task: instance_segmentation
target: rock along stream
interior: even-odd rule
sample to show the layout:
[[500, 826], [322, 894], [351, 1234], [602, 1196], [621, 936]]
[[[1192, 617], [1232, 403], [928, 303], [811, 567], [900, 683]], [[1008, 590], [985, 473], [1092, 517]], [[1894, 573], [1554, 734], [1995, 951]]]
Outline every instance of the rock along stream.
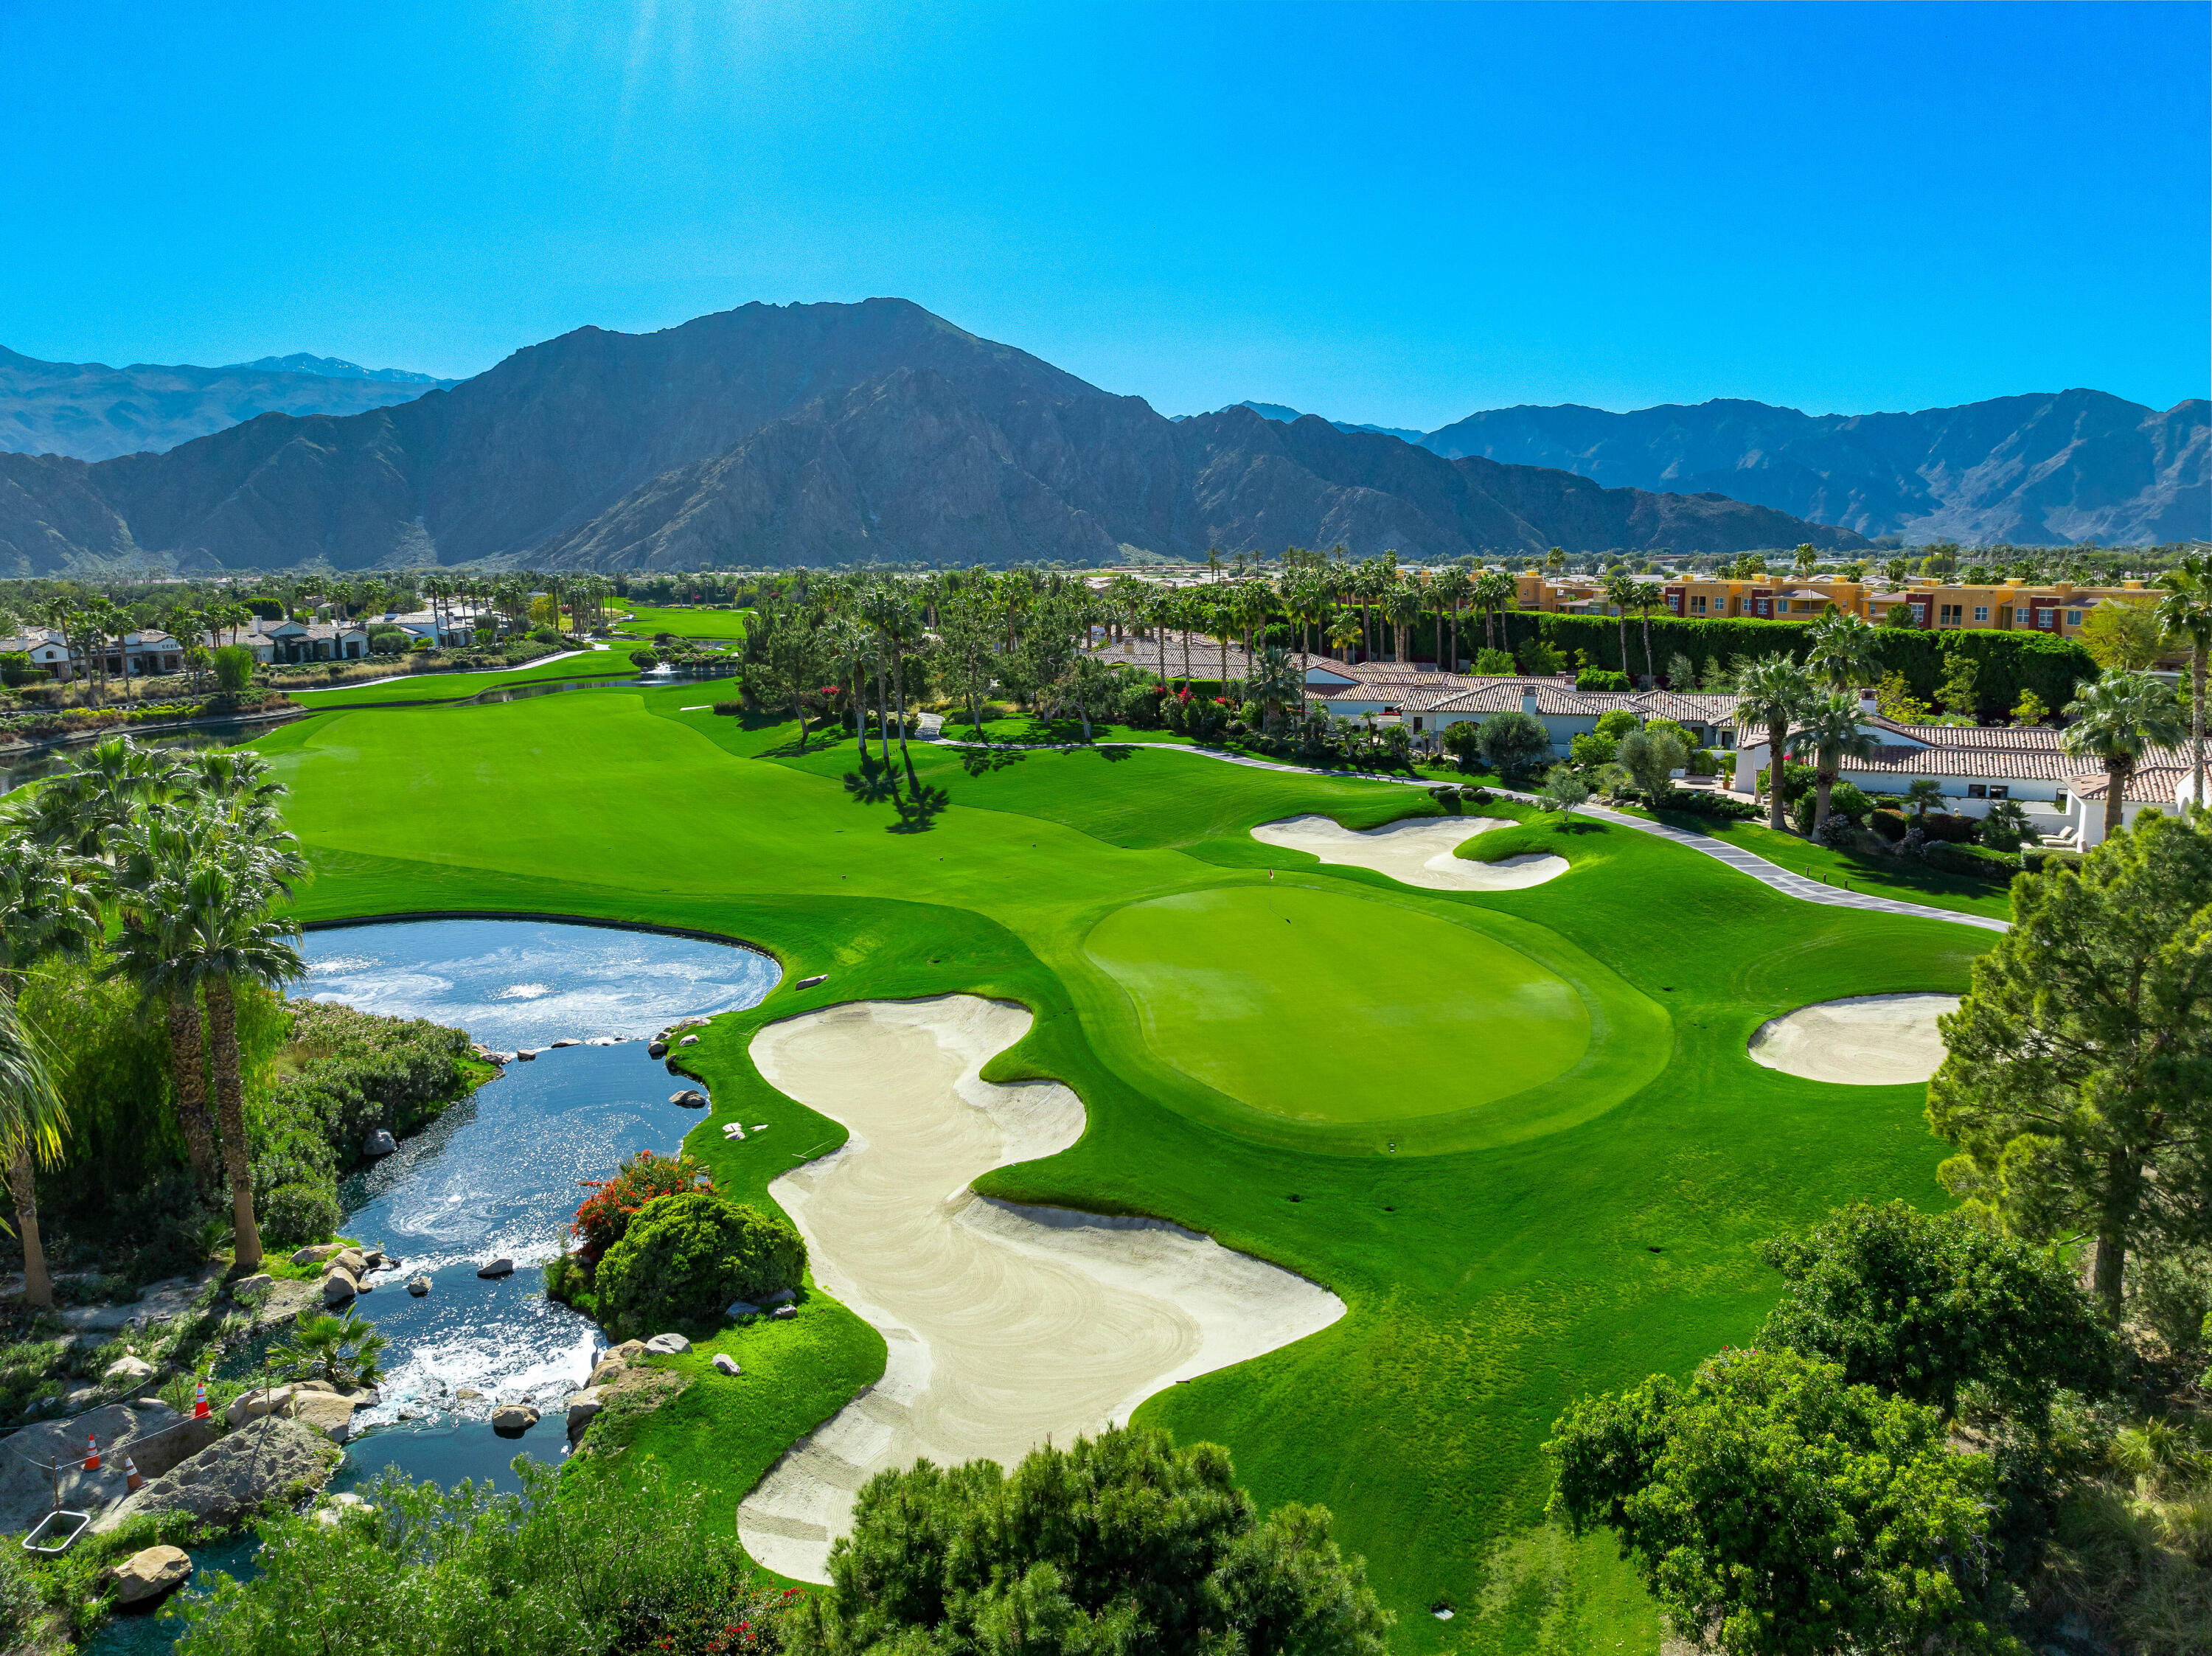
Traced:
[[[588, 1319], [544, 1297], [543, 1266], [563, 1249], [583, 1180], [602, 1178], [635, 1149], [672, 1153], [698, 1114], [667, 1102], [670, 1093], [691, 1085], [647, 1055], [646, 1039], [675, 1020], [752, 1006], [775, 986], [779, 968], [767, 955], [708, 941], [574, 924], [466, 919], [376, 924], [311, 931], [301, 948], [311, 974], [294, 995], [456, 1026], [497, 1052], [622, 1036], [620, 1044], [562, 1046], [520, 1062], [341, 1188], [344, 1234], [383, 1247], [399, 1264], [377, 1275], [354, 1307], [388, 1338], [379, 1405], [358, 1414], [336, 1489], [372, 1478], [388, 1465], [449, 1486], [465, 1477], [518, 1488], [510, 1464], [519, 1452], [552, 1462], [566, 1453], [559, 1401], [585, 1380], [599, 1332]], [[91, 1647], [106, 1656], [167, 1649], [181, 1627], [173, 1617], [117, 1617]], [[495, 1403], [533, 1398], [547, 1417], [520, 1440], [497, 1437], [488, 1421]], [[236, 1573], [252, 1550], [234, 1544], [210, 1550], [205, 1565]], [[479, 1280], [477, 1267], [500, 1256], [515, 1261], [511, 1277]], [[427, 1273], [428, 1295], [410, 1297], [404, 1283]], [[214, 1585], [207, 1570], [191, 1586]]]

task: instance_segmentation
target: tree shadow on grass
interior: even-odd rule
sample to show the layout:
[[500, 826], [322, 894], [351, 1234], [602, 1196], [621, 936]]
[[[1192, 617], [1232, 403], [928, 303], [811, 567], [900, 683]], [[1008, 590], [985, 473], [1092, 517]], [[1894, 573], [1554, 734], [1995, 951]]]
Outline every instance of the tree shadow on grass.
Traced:
[[962, 764], [967, 773], [972, 777], [994, 772], [1024, 761], [1026, 755], [1019, 750], [1000, 748], [988, 748], [963, 749]]
[[910, 834], [927, 831], [951, 803], [950, 794], [942, 788], [921, 783], [909, 773], [903, 784], [896, 769], [872, 762], [860, 772], [845, 773], [844, 786], [855, 804], [865, 805], [890, 804], [898, 821], [886, 825], [886, 832]]

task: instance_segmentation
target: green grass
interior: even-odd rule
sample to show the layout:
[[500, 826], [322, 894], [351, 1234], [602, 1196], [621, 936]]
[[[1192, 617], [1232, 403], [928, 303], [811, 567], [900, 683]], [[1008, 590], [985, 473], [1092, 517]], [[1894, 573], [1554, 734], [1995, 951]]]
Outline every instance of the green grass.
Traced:
[[617, 640], [604, 651], [585, 651], [562, 658], [514, 669], [464, 673], [448, 672], [419, 673], [321, 690], [293, 691], [301, 706], [316, 712], [349, 707], [461, 701], [501, 686], [571, 681], [595, 677], [623, 677], [633, 672], [629, 655], [633, 644]]
[[[787, 975], [760, 1007], [720, 1018], [685, 1060], [713, 1089], [717, 1107], [689, 1142], [741, 1194], [842, 1140], [841, 1130], [765, 1087], [745, 1054], [751, 1032], [772, 1019], [843, 1000], [968, 992], [1019, 999], [1036, 1013], [1030, 1036], [989, 1066], [993, 1078], [1060, 1077], [1083, 1097], [1089, 1129], [1070, 1151], [978, 1181], [998, 1197], [1171, 1218], [1328, 1284], [1348, 1314], [1311, 1339], [1153, 1396], [1137, 1418], [1227, 1447], [1259, 1501], [1324, 1502], [1400, 1621], [1403, 1650], [1657, 1649], [1656, 1618], [1607, 1544], [1565, 1545], [1539, 1526], [1549, 1479], [1538, 1447], [1567, 1402], [1748, 1338], [1778, 1289], [1754, 1245], [1850, 1198], [1942, 1201], [1920, 1089], [1825, 1086], [1753, 1065], [1744, 1046], [1760, 1022], [1797, 1006], [1852, 993], [1960, 990], [1985, 931], [1793, 901], [1698, 854], [1626, 828], [1557, 836], [1540, 822], [1493, 832], [1538, 839], [1571, 864], [1551, 883], [1502, 894], [1417, 893], [1366, 870], [1301, 861], [1249, 839], [1253, 824], [1310, 810], [1359, 828], [1437, 810], [1419, 788], [1253, 770], [1189, 753], [1108, 749], [987, 759], [916, 745], [912, 762], [929, 806], [903, 816], [879, 788], [847, 789], [860, 761], [849, 736], [797, 753], [789, 727], [678, 711], [706, 697], [685, 684], [407, 713], [340, 712], [283, 728], [258, 743], [295, 790], [288, 810], [318, 874], [301, 897], [307, 918], [463, 907], [568, 913], [703, 928], [771, 948]], [[1299, 1120], [1236, 1098], [1155, 1050], [1127, 984], [1091, 952], [1101, 925], [1194, 897], [1241, 919], [1264, 904], [1297, 905], [1284, 940], [1176, 944], [1265, 983], [1288, 1042], [1352, 1080], [1343, 1089], [1396, 1107], [1410, 1076], [1483, 1095], [1525, 1034], [1431, 1028], [1454, 989], [1485, 998], [1456, 949], [1526, 961], [1569, 987], [1589, 1018], [1588, 1047], [1565, 1073], [1508, 1096], [1397, 1125]], [[865, 1324], [817, 1292], [797, 1322], [722, 1337], [762, 1386], [697, 1384], [635, 1436], [733, 1502], [781, 1447], [836, 1410], [879, 1362]], [[1374, 946], [1286, 959], [1300, 912], [1371, 914]], [[1359, 983], [1394, 941], [1393, 993]], [[718, 1129], [738, 1113], [771, 1129], [733, 1144]], [[1462, 1609], [1449, 1625], [1425, 1613], [1443, 1594]], [[1224, 1039], [1256, 1065], [1250, 1026]]]
[[738, 640], [744, 637], [747, 611], [673, 606], [668, 607], [634, 606], [634, 619], [620, 623], [623, 632], [645, 640], [664, 632], [681, 639], [705, 640]]
[[1668, 820], [1726, 840], [1794, 872], [1850, 889], [1951, 911], [2009, 920], [2013, 913], [2008, 888], [1996, 883], [1947, 874], [1887, 857], [1832, 850], [1787, 832], [1778, 834], [1762, 823], [1740, 822], [1721, 827], [1698, 818], [1671, 816]]
[[[1553, 1079], [1579, 1060], [1590, 1046], [1591, 1013], [1565, 980], [1489, 934], [1476, 911], [1447, 919], [1389, 898], [1274, 885], [1209, 889], [1132, 905], [1109, 914], [1088, 937], [1085, 949], [1125, 991], [1152, 1057], [1249, 1107], [1298, 1120], [1387, 1124], [1484, 1107]], [[1468, 1072], [1462, 1054], [1480, 1047], [1493, 1055], [1478, 1075]], [[1328, 1016], [1313, 1016], [1316, 986], [1328, 995]]]

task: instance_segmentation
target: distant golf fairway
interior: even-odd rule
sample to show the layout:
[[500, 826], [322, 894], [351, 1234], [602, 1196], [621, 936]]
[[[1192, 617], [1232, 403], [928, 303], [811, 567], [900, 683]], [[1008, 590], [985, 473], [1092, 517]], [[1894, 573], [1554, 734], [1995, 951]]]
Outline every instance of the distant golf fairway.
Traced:
[[[1153, 1053], [1185, 1073], [1253, 1107], [1300, 1120], [1382, 1123], [1469, 1109], [1553, 1079], [1574, 1065], [1590, 1045], [1589, 1010], [1564, 980], [1476, 928], [1380, 901], [1286, 885], [1218, 889], [1133, 904], [1107, 917], [1086, 939], [1085, 951], [1129, 992]], [[1363, 1030], [1363, 1040], [1342, 1040], [1345, 1027]]]
[[[704, 931], [772, 949], [784, 978], [757, 1008], [720, 1017], [684, 1059], [714, 1101], [686, 1143], [735, 1197], [769, 1205], [770, 1182], [845, 1143], [845, 1130], [769, 1086], [747, 1053], [765, 1023], [844, 1003], [970, 994], [1021, 1003], [1035, 1021], [985, 1078], [1064, 1082], [1084, 1103], [1084, 1135], [1060, 1155], [992, 1171], [975, 1187], [1004, 1201], [1170, 1220], [1308, 1278], [1343, 1299], [1346, 1314], [1310, 1338], [1152, 1395], [1135, 1419], [1227, 1447], [1259, 1503], [1324, 1503], [1398, 1620], [1393, 1652], [1595, 1650], [1657, 1656], [1656, 1617], [1608, 1538], [1571, 1543], [1544, 1526], [1548, 1428], [1576, 1397], [1692, 1365], [1754, 1331], [1780, 1287], [1757, 1245], [1854, 1199], [1943, 1203], [1921, 1087], [1834, 1085], [1760, 1067], [1746, 1049], [1766, 1020], [1854, 995], [1960, 992], [1991, 935], [1960, 925], [1796, 902], [1697, 852], [1624, 829], [1499, 828], [1570, 860], [1570, 875], [1522, 891], [1419, 891], [1362, 867], [1285, 863], [1251, 828], [1311, 812], [1358, 830], [1438, 810], [1423, 790], [1374, 780], [1267, 771], [1139, 748], [982, 756], [917, 743], [909, 752], [932, 809], [905, 822], [884, 794], [846, 788], [860, 761], [852, 737], [707, 713], [696, 682], [449, 707], [322, 712], [262, 737], [314, 874], [299, 899], [305, 919], [466, 909], [601, 918]], [[734, 1331], [669, 1362], [695, 1381], [676, 1401], [614, 1434], [704, 1485], [720, 1525], [781, 1455], [885, 1375], [884, 1340], [848, 1307], [815, 1290], [795, 1320]], [[744, 1368], [734, 1382], [708, 1368], [718, 1350]], [[738, 1120], [774, 1126], [738, 1142], [720, 1130]]]

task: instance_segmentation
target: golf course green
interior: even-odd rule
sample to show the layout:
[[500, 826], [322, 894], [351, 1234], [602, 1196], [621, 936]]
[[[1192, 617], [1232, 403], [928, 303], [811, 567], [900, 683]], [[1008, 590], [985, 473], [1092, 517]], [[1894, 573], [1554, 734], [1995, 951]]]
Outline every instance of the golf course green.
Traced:
[[1194, 1078], [1253, 1107], [1302, 1120], [1379, 1122], [1449, 1113], [1507, 1096], [1562, 1074], [1589, 1048], [1592, 1019], [1568, 983], [1468, 922], [1442, 919], [1381, 899], [1285, 886], [1218, 888], [1130, 905], [1103, 919], [1086, 942], [1087, 954], [1126, 989], [1152, 1053]]
[[[1151, 1397], [1138, 1420], [1228, 1447], [1257, 1501], [1325, 1503], [1398, 1621], [1395, 1649], [1658, 1651], [1657, 1617], [1608, 1539], [1570, 1543], [1542, 1520], [1550, 1479], [1540, 1447], [1566, 1404], [1746, 1340], [1780, 1290], [1756, 1245], [1854, 1198], [1942, 1204], [1922, 1088], [1816, 1083], [1753, 1064], [1746, 1043], [1764, 1021], [1810, 1003], [1905, 990], [1957, 993], [1992, 934], [1959, 925], [1801, 903], [1696, 852], [1628, 829], [1534, 819], [1511, 832], [1568, 859], [1567, 874], [1526, 891], [1426, 892], [1254, 841], [1251, 827], [1310, 811], [1358, 828], [1439, 810], [1419, 787], [1237, 767], [1196, 754], [1125, 748], [985, 756], [916, 743], [897, 795], [864, 777], [852, 737], [695, 712], [698, 688], [629, 686], [495, 705], [318, 713], [257, 742], [293, 790], [286, 808], [315, 871], [299, 898], [304, 919], [459, 910], [563, 914], [696, 928], [773, 950], [786, 975], [760, 1007], [718, 1019], [685, 1058], [714, 1101], [687, 1144], [738, 1198], [767, 1204], [769, 1181], [844, 1141], [842, 1128], [769, 1091], [746, 1053], [764, 1023], [839, 1003], [967, 993], [1022, 1002], [1035, 1016], [1027, 1038], [986, 1066], [989, 1079], [1055, 1078], [1080, 1095], [1088, 1126], [1073, 1149], [978, 1180], [996, 1198], [1170, 1219], [1322, 1283], [1348, 1308], [1322, 1333]], [[617, 1435], [707, 1487], [720, 1521], [784, 1451], [882, 1375], [884, 1341], [859, 1317], [817, 1290], [795, 1320], [736, 1330], [672, 1362], [700, 1374], [725, 1350], [762, 1384], [701, 1384]], [[779, 1125], [739, 1142], [720, 1130], [738, 1119]]]

